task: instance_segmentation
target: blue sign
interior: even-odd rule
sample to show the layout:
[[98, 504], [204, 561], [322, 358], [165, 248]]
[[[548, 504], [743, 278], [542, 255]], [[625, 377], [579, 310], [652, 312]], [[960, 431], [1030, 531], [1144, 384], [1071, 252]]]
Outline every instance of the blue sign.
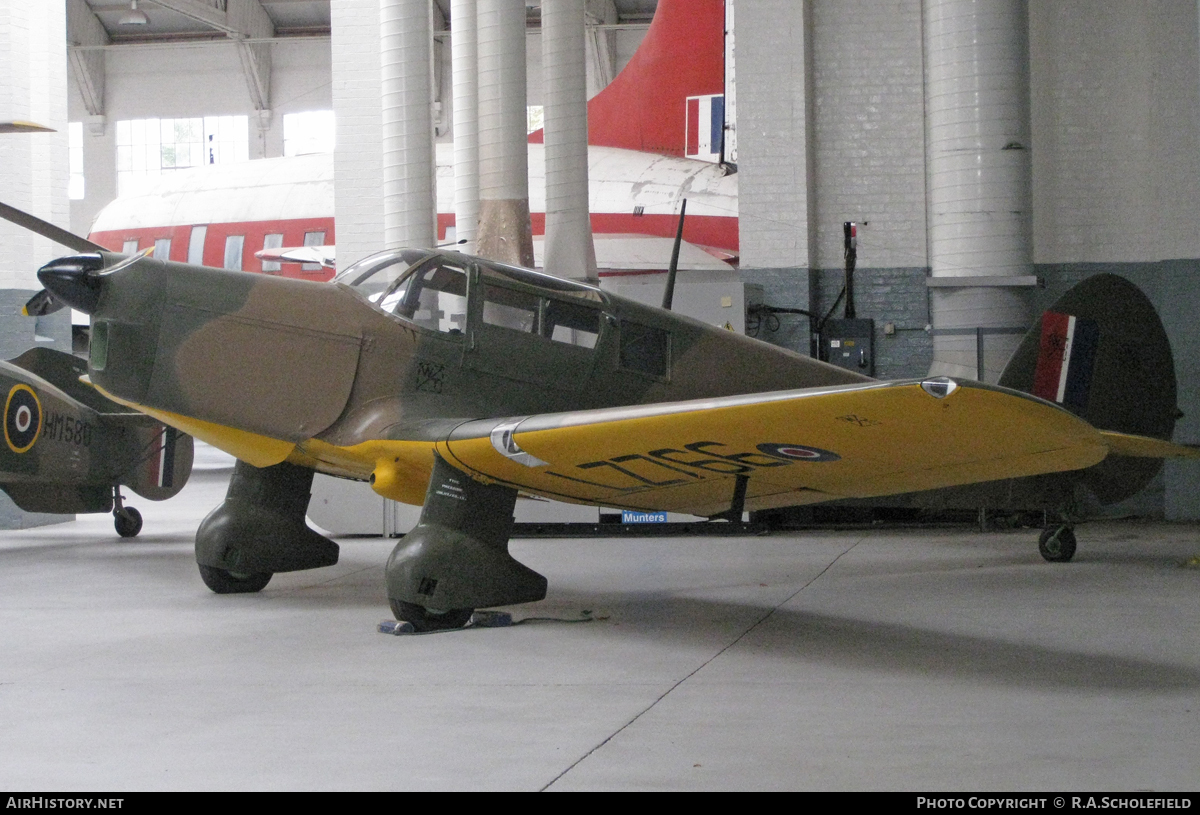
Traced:
[[622, 524], [629, 524], [652, 523], [667, 523], [667, 516], [666, 512], [646, 512], [622, 510]]

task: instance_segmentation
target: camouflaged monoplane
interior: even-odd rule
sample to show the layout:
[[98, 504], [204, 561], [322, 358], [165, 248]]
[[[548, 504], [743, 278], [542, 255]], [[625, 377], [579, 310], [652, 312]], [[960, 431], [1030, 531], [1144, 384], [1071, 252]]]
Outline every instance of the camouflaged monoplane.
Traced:
[[7, 362], [0, 362], [0, 393], [4, 394], [4, 445], [0, 447], [0, 486], [18, 507], [28, 512], [67, 514], [112, 512], [117, 533], [124, 538], [138, 535], [144, 523], [138, 510], [123, 503], [122, 484], [149, 500], [164, 500], [177, 494], [187, 482], [192, 467], [193, 443], [190, 437], [145, 415], [127, 410], [79, 380], [87, 371], [87, 362], [71, 354], [47, 348], [34, 348]]
[[[537, 601], [546, 595], [546, 579], [510, 557], [508, 545], [518, 493], [629, 510], [668, 510], [736, 520], [746, 511], [838, 500], [906, 494], [910, 500], [968, 489], [975, 506], [1030, 505], [1062, 510], [1081, 486], [1110, 502], [1140, 489], [1168, 457], [1195, 453], [1169, 441], [1177, 413], [1170, 347], [1154, 309], [1136, 287], [1110, 274], [1088, 280], [1063, 297], [1024, 341], [997, 386], [943, 377], [884, 382], [565, 279], [454, 252], [410, 249], [379, 253], [343, 270], [331, 283], [316, 283], [94, 251], [53, 261], [37, 273], [53, 298], [91, 315], [90, 383], [106, 396], [225, 450], [239, 458], [225, 501], [204, 520], [196, 536], [196, 555], [203, 580], [218, 593], [259, 591], [276, 572], [331, 565], [339, 547], [304, 523], [314, 471], [364, 481], [383, 497], [424, 506], [418, 525], [397, 545], [386, 564], [387, 593], [396, 616], [422, 630], [462, 626], [475, 608]], [[1075, 548], [1068, 517], [1042, 535], [1047, 559], [1068, 560]]]

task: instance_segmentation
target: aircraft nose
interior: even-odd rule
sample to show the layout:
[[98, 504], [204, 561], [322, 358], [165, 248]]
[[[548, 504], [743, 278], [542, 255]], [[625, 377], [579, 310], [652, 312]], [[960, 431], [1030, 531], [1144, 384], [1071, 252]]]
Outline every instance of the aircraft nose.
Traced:
[[103, 283], [98, 273], [103, 269], [104, 260], [98, 252], [60, 258], [49, 263], [38, 270], [37, 275], [42, 285], [61, 301], [86, 314], [93, 314], [97, 307]]

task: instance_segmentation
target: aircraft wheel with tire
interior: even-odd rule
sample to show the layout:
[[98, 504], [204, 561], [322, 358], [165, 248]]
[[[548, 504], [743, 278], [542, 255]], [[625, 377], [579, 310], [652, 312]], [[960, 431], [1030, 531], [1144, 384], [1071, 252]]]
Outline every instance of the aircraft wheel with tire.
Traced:
[[274, 574], [269, 572], [255, 573], [238, 573], [215, 567], [198, 565], [199, 571], [203, 581], [212, 591], [219, 594], [242, 593], [252, 593], [260, 591], [268, 584]]
[[475, 609], [456, 609], [445, 611], [434, 611], [419, 605], [396, 600], [390, 600], [391, 609], [396, 619], [411, 623], [417, 632], [430, 632], [463, 628], [469, 621]]
[[1076, 538], [1072, 528], [1066, 525], [1059, 525], [1045, 529], [1041, 534], [1038, 543], [1039, 552], [1046, 561], [1053, 562], [1067, 562], [1072, 559], [1076, 551]]
[[143, 521], [139, 511], [131, 507], [123, 507], [121, 510], [114, 512], [114, 528], [122, 538], [131, 538], [137, 536], [142, 529]]

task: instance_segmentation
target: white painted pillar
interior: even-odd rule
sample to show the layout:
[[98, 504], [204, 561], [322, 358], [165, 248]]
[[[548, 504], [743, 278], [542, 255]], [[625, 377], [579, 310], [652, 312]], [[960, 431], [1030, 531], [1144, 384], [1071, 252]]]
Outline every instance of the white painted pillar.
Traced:
[[[64, 228], [69, 227], [68, 174], [66, 13], [65, 3], [0, 0], [0, 120], [30, 120], [52, 128], [57, 132], [21, 133], [0, 135], [0, 200]], [[50, 260], [71, 251], [4, 220], [0, 224], [0, 289], [40, 289], [35, 270]]]
[[431, 247], [436, 244], [436, 208], [434, 186], [431, 63], [431, 29], [429, 0], [380, 0], [381, 134], [382, 143], [384, 248]]
[[589, 214], [586, 54], [585, 45], [585, 0], [543, 0], [542, 11], [544, 134], [545, 164], [545, 251], [543, 264], [546, 271], [562, 277], [599, 283]]
[[474, 253], [479, 219], [479, 124], [477, 6], [476, 0], [451, 0], [451, 33], [453, 100], [453, 127], [456, 240], [467, 242], [458, 246], [463, 252]]
[[332, 101], [335, 115], [336, 143], [334, 158], [335, 197], [334, 204], [338, 268], [343, 268], [383, 248], [382, 120], [380, 107], [381, 77], [379, 26], [380, 22], [380, 0], [331, 0]]
[[491, 259], [531, 267], [533, 263], [532, 232], [529, 214], [526, 94], [525, 25], [525, 4], [519, 0], [478, 0], [479, 118], [480, 148], [480, 219], [477, 237], [477, 254]]
[[[924, 0], [927, 196], [930, 261], [933, 277], [1031, 276], [1032, 254], [1028, 40], [1028, 10], [1025, 0]], [[934, 358], [930, 374], [976, 378], [978, 365], [974, 329], [984, 328], [984, 379], [994, 383], [1023, 336], [1015, 330], [1027, 328], [1032, 315], [1024, 290], [1012, 287], [965, 287], [931, 290], [931, 315], [934, 332]], [[987, 329], [1008, 329], [1014, 333], [987, 333]]]

